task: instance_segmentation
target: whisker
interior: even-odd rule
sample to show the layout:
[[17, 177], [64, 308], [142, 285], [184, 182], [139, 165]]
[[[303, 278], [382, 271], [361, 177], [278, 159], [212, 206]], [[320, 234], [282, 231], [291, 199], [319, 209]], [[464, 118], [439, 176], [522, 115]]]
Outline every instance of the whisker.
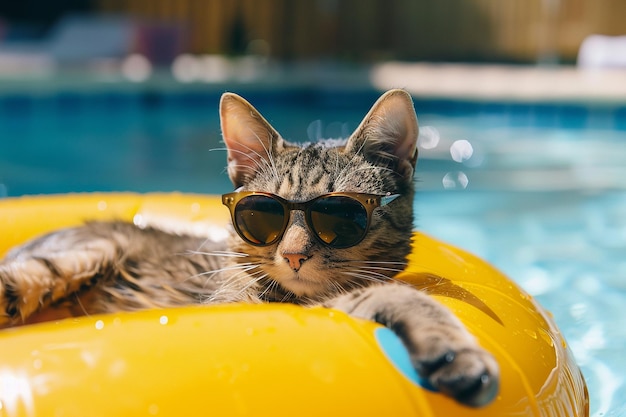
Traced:
[[364, 167], [358, 168], [353, 170], [353, 172], [364, 171], [370, 170], [379, 171], [385, 171], [393, 173], [395, 172], [394, 170], [389, 168], [378, 166], [366, 166], [368, 167]]
[[[254, 161], [256, 168], [256, 169], [251, 170], [255, 173], [261, 173], [263, 168], [265, 166], [256, 161]], [[251, 168], [249, 165], [236, 164], [233, 166], [241, 169], [244, 169]]]
[[235, 277], [243, 273], [245, 273], [258, 267], [258, 264], [254, 263], [244, 263], [224, 267], [218, 269], [205, 271], [195, 274], [186, 279], [189, 280], [201, 277], [206, 277], [209, 279], [216, 275], [224, 272], [235, 271], [240, 270], [231, 277]]
[[357, 267], [373, 269], [381, 269], [386, 268], [390, 270], [401, 271], [405, 269], [408, 263], [402, 262], [367, 262], [351, 261], [342, 263], [343, 266], [353, 267]]
[[[241, 293], [243, 292], [254, 285], [262, 280], [267, 274], [263, 273], [262, 271], [258, 271], [258, 273], [252, 274], [248, 276], [252, 278], [246, 285], [245, 285], [241, 288], [239, 292]], [[237, 282], [241, 281], [241, 279], [240, 278]]]
[[196, 250], [199, 251], [207, 245], [210, 245], [216, 243], [209, 237], [207, 237], [198, 247]]
[[185, 252], [186, 254], [195, 255], [215, 256], [220, 257], [235, 257], [239, 258], [248, 257], [249, 255], [245, 253], [238, 252], [224, 251], [218, 251], [206, 252], [195, 250], [189, 250]]
[[347, 271], [343, 271], [342, 274], [356, 278], [362, 279], [367, 281], [383, 283], [381, 282], [386, 282], [389, 280], [386, 276], [382, 279], [378, 277], [356, 272]]
[[346, 260], [342, 262], [349, 264], [350, 263], [375, 264], [392, 264], [403, 265], [407, 265], [407, 261], [381, 261], [361, 260]]
[[231, 265], [228, 265], [221, 268], [215, 270], [207, 271], [200, 273], [200, 275], [212, 272], [218, 272], [231, 271], [240, 269], [253, 268], [258, 266], [258, 264], [253, 262], [247, 262], [245, 263], [239, 263]]
[[[250, 297], [245, 297], [246, 292], [252, 287], [258, 283], [267, 276], [262, 270], [252, 273], [247, 272], [259, 266], [257, 264], [252, 268], [251, 268], [246, 271], [241, 271], [237, 274], [230, 276], [222, 286], [207, 297], [206, 302], [209, 303], [216, 301], [224, 302], [225, 299], [230, 302], [239, 301], [250, 301]], [[258, 296], [255, 294], [254, 299]], [[240, 286], [241, 282], [244, 284]]]
[[378, 283], [385, 283], [392, 282], [404, 285], [410, 285], [405, 282], [389, 276], [382, 274], [366, 270], [352, 270], [348, 271], [341, 271], [342, 274], [356, 278], [366, 281]]
[[344, 294], [348, 293], [348, 289], [344, 288], [338, 281], [331, 281], [331, 286], [335, 289], [337, 294]]
[[[236, 153], [248, 158], [257, 166], [254, 172], [259, 173], [265, 168], [271, 170], [276, 177], [275, 167], [273, 165], [273, 159], [271, 163], [265, 158], [255, 150], [251, 148], [240, 143], [243, 146], [251, 152], [249, 153], [236, 149], [218, 148], [213, 150], [226, 150], [230, 152]], [[255, 135], [262, 144], [268, 155], [268, 159], [272, 159], [271, 153], [270, 155], [261, 140]], [[248, 165], [235, 165], [238, 167], [247, 168], [251, 167]], [[259, 158], [253, 158], [250, 153], [255, 155]]]
[[[351, 271], [364, 274], [368, 274], [371, 276], [379, 277], [389, 281], [390, 277], [388, 275], [377, 272], [374, 271], [368, 268], [369, 269], [354, 269]], [[388, 269], [383, 269], [386, 270]]]
[[[224, 150], [236, 153], [248, 158], [254, 162], [259, 168], [261, 167], [260, 162], [264, 162], [266, 166], [267, 164], [266, 159], [252, 148], [243, 144], [244, 143], [238, 143], [251, 152], [249, 153], [247, 153], [241, 150], [236, 149], [222, 148], [214, 148], [214, 150]], [[251, 153], [255, 155], [259, 158], [257, 160], [249, 155]], [[255, 136], [262, 144], [265, 149], [265, 147], [256, 134]]]
[[383, 271], [388, 271], [396, 273], [402, 272], [403, 270], [404, 269], [385, 267], [367, 266], [367, 270], [374, 271], [374, 270]]
[[405, 262], [395, 262], [391, 261], [387, 262], [381, 261], [382, 262], [372, 261], [349, 261], [342, 264], [349, 268], [356, 268], [361, 271], [385, 271], [393, 273], [395, 275], [405, 270], [407, 263]]
[[280, 180], [279, 176], [271, 150], [266, 147], [265, 142], [263, 142], [257, 134], [253, 131], [254, 134], [257, 139], [261, 144], [264, 149], [267, 156], [267, 160], [265, 162], [271, 168], [274, 177], [277, 182], [277, 183], [281, 181]]
[[[290, 299], [294, 297], [295, 297], [295, 295], [294, 293], [290, 291], [286, 291], [286, 292], [283, 297], [280, 301], [281, 302], [286, 302]], [[308, 297], [307, 298], [308, 300]]]
[[[254, 149], [241, 143], [238, 144], [244, 146], [244, 147], [251, 152], [247, 153], [239, 150], [230, 149], [230, 150], [238, 153], [252, 160], [257, 167], [256, 172], [260, 172], [262, 168], [267, 168], [272, 173], [274, 177], [277, 182], [279, 181], [279, 177], [278, 173], [271, 150], [266, 145], [266, 144], [258, 135], [253, 129], [249, 129], [250, 131], [258, 141], [261, 145], [265, 151], [266, 157], [262, 155]], [[251, 157], [250, 153], [256, 155], [258, 158]]]
[[[278, 286], [278, 284], [275, 280], [271, 279], [270, 279], [268, 284], [267, 284], [263, 290], [259, 295], [259, 298], [262, 299], [267, 295], [265, 294], [271, 293], [272, 290]], [[266, 273], [262, 276], [259, 278], [262, 279], [266, 278], [270, 275]]]

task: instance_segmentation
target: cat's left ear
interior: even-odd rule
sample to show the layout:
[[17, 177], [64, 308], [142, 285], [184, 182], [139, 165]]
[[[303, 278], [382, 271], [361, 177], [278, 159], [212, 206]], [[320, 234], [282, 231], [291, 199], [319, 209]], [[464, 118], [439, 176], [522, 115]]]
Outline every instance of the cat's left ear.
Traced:
[[347, 142], [346, 147], [346, 152], [360, 153], [368, 160], [380, 166], [389, 167], [409, 181], [413, 176], [415, 166], [417, 159], [417, 153], [418, 123], [411, 96], [405, 90], [395, 89], [387, 92], [380, 97]]

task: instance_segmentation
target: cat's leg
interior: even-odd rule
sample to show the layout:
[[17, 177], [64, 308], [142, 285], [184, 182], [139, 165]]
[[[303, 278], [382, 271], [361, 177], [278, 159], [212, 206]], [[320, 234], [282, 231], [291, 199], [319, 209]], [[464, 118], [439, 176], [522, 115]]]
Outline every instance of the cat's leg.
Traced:
[[94, 235], [89, 229], [82, 227], [62, 230], [42, 237], [14, 249], [0, 262], [0, 326], [17, 324], [25, 322], [29, 316], [49, 306], [88, 285], [110, 268], [118, 254], [118, 245], [114, 240]]
[[[222, 262], [224, 251], [224, 242], [211, 242], [206, 239], [182, 234], [172, 234], [151, 227], [141, 228], [127, 222], [92, 222], [80, 227], [64, 229], [36, 239], [12, 250], [0, 263], [0, 327], [73, 315], [81, 315], [169, 307], [203, 303], [219, 290], [225, 281]], [[253, 291], [242, 281], [239, 299], [251, 299], [245, 295]]]
[[398, 284], [372, 286], [355, 290], [327, 301], [323, 305], [344, 311], [353, 316], [375, 321], [384, 325], [394, 331], [403, 341], [408, 350], [412, 362], [420, 377], [425, 379], [432, 387], [464, 404], [472, 406], [482, 406], [492, 401], [497, 396], [499, 375], [498, 366], [491, 354], [481, 348], [456, 317], [442, 305], [427, 295], [413, 288]]

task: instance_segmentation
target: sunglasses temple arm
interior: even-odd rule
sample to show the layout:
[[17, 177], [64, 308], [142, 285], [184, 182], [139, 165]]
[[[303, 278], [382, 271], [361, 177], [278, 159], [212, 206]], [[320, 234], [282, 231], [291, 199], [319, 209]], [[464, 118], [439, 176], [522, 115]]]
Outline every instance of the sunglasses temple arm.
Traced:
[[380, 205], [381, 207], [387, 205], [399, 197], [400, 197], [400, 194], [392, 194], [394, 195], [390, 195], [382, 197], [381, 196]]

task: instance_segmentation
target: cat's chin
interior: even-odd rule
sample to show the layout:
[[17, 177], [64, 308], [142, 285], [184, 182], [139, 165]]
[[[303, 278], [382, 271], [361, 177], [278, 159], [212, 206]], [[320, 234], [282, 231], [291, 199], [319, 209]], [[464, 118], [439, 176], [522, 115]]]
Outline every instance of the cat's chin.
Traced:
[[294, 274], [290, 277], [284, 277], [278, 281], [282, 287], [299, 297], [311, 297], [326, 293], [326, 285], [321, 282], [309, 280], [298, 274]]

